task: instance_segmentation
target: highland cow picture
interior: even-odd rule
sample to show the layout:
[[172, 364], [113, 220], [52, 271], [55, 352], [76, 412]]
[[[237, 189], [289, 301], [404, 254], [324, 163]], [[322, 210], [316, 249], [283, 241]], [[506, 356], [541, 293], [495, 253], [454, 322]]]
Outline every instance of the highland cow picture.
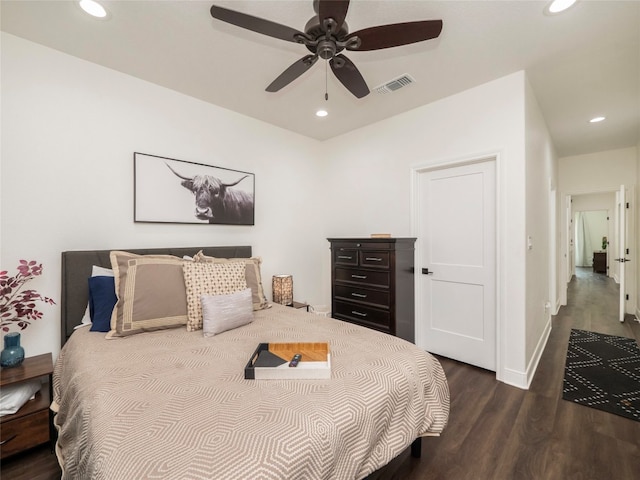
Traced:
[[251, 173], [135, 152], [134, 157], [134, 222], [215, 224], [224, 225], [254, 225], [254, 209], [255, 175]]

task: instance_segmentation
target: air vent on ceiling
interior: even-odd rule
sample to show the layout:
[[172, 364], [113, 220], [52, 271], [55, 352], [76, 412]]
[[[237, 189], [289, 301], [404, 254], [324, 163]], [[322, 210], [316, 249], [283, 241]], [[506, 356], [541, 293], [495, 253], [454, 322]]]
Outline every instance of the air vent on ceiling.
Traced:
[[391, 80], [388, 82], [375, 88], [378, 94], [384, 94], [393, 92], [399, 89], [407, 86], [415, 82], [415, 80], [409, 74], [405, 74], [401, 76]]

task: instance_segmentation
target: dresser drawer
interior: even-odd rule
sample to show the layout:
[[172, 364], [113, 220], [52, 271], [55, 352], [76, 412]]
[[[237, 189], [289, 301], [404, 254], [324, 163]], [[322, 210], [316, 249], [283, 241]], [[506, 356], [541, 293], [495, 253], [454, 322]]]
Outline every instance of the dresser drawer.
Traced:
[[373, 267], [378, 268], [384, 269], [388, 269], [390, 265], [390, 252], [365, 251], [359, 251], [359, 266]]
[[355, 286], [339, 285], [335, 285], [334, 292], [335, 297], [347, 300], [352, 301], [377, 305], [384, 308], [388, 308], [390, 301], [390, 295], [388, 291], [372, 290], [362, 288]]
[[332, 249], [338, 249], [342, 248], [347, 249], [351, 249], [358, 248], [356, 249], [375, 250], [393, 250], [393, 244], [386, 242], [378, 242], [356, 241], [347, 242], [343, 241], [337, 242], [332, 242]]
[[336, 265], [357, 266], [358, 260], [358, 251], [353, 249], [344, 249], [340, 248], [333, 251], [333, 260]]
[[333, 314], [334, 318], [346, 320], [364, 326], [372, 328], [388, 333], [390, 330], [390, 314], [388, 310], [381, 310], [352, 303], [340, 301], [336, 300]]
[[335, 267], [335, 278], [336, 282], [341, 282], [356, 283], [362, 285], [376, 286], [389, 288], [390, 280], [389, 272], [379, 271], [381, 272], [346, 268]]
[[32, 414], [13, 420], [2, 423], [0, 438], [2, 445], [0, 448], [2, 458], [9, 456], [35, 446], [45, 443], [49, 441], [49, 415], [48, 410], [42, 410]]

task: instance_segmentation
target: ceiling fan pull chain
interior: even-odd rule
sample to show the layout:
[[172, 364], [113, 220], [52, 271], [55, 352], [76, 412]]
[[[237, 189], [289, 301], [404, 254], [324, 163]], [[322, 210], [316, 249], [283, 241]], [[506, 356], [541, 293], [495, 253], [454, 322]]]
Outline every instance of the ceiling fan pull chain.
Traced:
[[325, 101], [328, 101], [328, 70], [327, 68], [328, 60], [325, 60]]

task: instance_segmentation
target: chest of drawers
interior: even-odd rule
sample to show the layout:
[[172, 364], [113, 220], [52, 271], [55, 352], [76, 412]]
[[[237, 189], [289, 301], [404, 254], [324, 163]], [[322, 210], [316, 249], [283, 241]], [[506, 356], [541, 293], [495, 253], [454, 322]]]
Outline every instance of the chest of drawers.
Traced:
[[593, 252], [593, 271], [597, 273], [607, 273], [607, 266], [606, 268], [607, 260], [607, 252]]
[[414, 250], [415, 238], [328, 238], [331, 245], [332, 299], [332, 317], [391, 334], [414, 343]]

